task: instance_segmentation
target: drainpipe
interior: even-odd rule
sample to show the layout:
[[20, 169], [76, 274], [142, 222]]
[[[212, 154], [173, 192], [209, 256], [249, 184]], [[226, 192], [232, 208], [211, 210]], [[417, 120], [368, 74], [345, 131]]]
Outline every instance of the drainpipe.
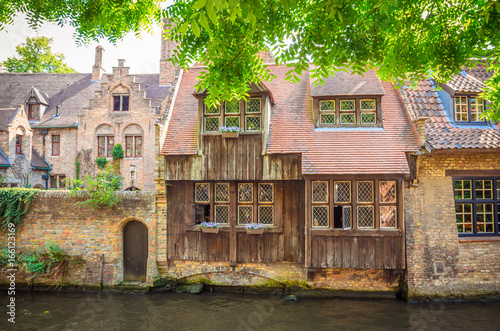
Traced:
[[[42, 146], [43, 144], [42, 153], [42, 157], [45, 162], [46, 162], [46, 148], [45, 144], [46, 140], [46, 135], [48, 134], [48, 130], [46, 127], [46, 129], [41, 131], [42, 137]], [[50, 170], [50, 166], [48, 170], [47, 168], [47, 172], [45, 180], [45, 186], [47, 190], [49, 188]]]

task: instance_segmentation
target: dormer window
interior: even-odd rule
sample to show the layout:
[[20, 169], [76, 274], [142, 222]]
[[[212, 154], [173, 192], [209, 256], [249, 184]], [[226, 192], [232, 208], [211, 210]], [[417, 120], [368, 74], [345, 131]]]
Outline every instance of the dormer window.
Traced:
[[220, 127], [238, 127], [240, 132], [260, 132], [262, 125], [262, 97], [253, 97], [246, 100], [248, 101], [237, 101], [237, 100], [222, 102], [220, 106], [209, 107], [204, 103], [203, 116], [203, 131], [207, 133], [219, 132]]
[[336, 97], [334, 98], [314, 98], [314, 104], [316, 123], [316, 127], [354, 126], [375, 126], [381, 123], [380, 97]]
[[40, 105], [38, 104], [29, 104], [28, 107], [28, 120], [33, 121], [38, 121], [39, 119], [39, 115]]
[[476, 96], [455, 96], [454, 99], [455, 121], [458, 122], [484, 122], [484, 120], [481, 120], [479, 116], [484, 112], [485, 108], [485, 100]]
[[23, 154], [22, 148], [23, 136], [21, 135], [16, 135], [15, 144], [15, 154]]
[[123, 95], [113, 95], [113, 111], [129, 111], [129, 95]]

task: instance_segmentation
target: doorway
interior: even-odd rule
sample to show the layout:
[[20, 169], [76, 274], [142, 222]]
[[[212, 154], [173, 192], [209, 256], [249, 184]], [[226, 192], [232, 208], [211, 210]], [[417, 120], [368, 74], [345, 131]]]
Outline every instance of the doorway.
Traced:
[[148, 251], [148, 230], [145, 225], [138, 221], [131, 221], [125, 225], [123, 232], [123, 247], [124, 269], [124, 281], [139, 281], [144, 282], [146, 278]]

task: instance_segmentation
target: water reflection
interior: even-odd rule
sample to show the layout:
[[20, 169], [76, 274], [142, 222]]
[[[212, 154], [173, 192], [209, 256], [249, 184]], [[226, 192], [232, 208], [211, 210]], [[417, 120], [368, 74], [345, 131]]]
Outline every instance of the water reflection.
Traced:
[[[407, 304], [398, 300], [324, 299], [311, 299], [295, 301], [284, 301], [281, 297], [269, 295], [263, 296], [205, 292], [198, 295], [167, 293], [144, 295], [133, 295], [102, 293], [87, 294], [73, 293], [18, 293], [16, 297], [16, 324], [14, 328], [5, 317], [0, 321], [0, 329], [5, 330], [166, 330], [371, 330], [441, 330], [445, 329], [466, 330], [492, 329], [496, 325], [500, 325], [500, 302], [487, 303], [481, 302], [455, 303]], [[8, 302], [5, 295], [2, 302]]]

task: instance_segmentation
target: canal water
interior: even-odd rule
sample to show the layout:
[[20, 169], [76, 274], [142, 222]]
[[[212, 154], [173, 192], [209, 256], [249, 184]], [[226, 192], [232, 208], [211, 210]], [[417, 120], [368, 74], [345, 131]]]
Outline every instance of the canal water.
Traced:
[[[215, 330], [496, 330], [500, 328], [500, 302], [433, 303], [423, 304], [408, 304], [400, 300], [330, 298], [326, 299], [307, 299], [296, 301], [284, 301], [281, 297], [270, 295], [251, 295], [204, 292], [198, 295], [167, 293], [149, 294], [149, 295], [61, 293], [16, 292], [16, 325], [9, 323], [5, 312], [1, 314], [0, 330]], [[2, 302], [7, 304], [8, 296], [1, 295]]]

